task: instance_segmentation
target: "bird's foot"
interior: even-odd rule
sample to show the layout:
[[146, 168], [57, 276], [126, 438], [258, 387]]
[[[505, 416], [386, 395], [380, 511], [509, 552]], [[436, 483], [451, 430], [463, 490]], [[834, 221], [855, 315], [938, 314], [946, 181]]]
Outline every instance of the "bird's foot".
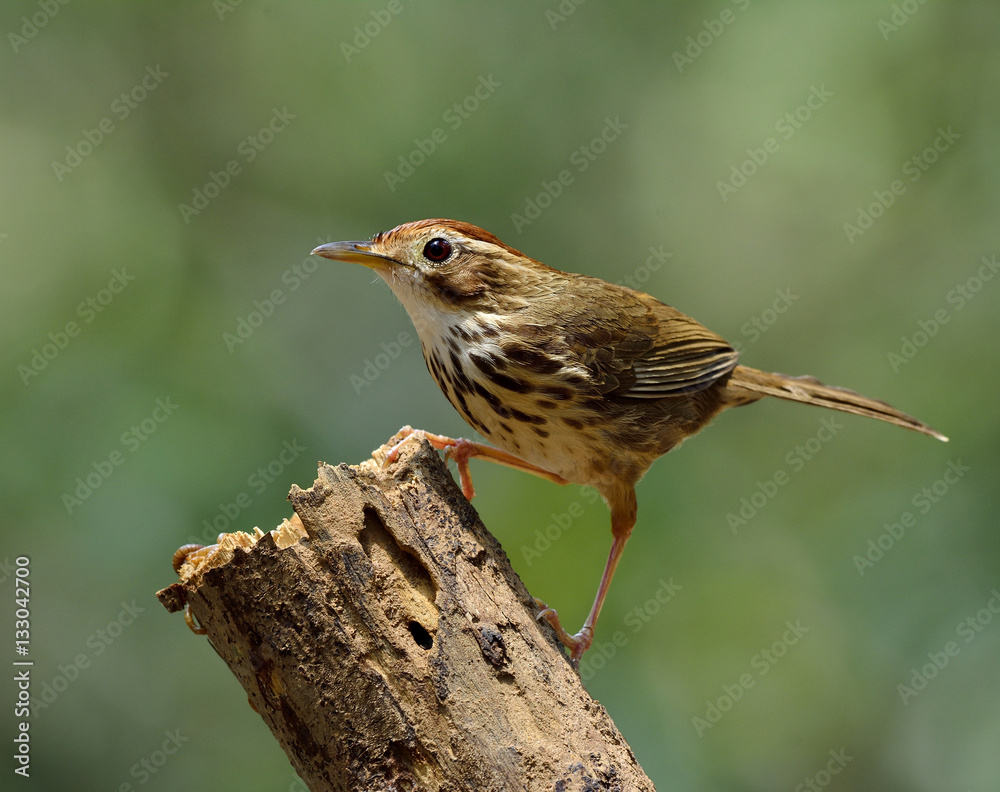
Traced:
[[434, 434], [421, 430], [416, 430], [409, 426], [405, 426], [396, 434], [402, 438], [388, 451], [384, 465], [394, 463], [398, 457], [400, 445], [412, 436], [425, 439], [436, 449], [445, 451], [446, 458], [452, 458], [457, 464], [463, 493], [470, 501], [475, 495], [468, 463], [469, 459], [476, 458], [484, 459], [535, 475], [561, 485], [569, 483], [566, 479], [494, 447], [462, 438], [453, 438]]
[[541, 609], [535, 618], [545, 620], [552, 628], [560, 641], [570, 652], [570, 657], [573, 664], [578, 664], [584, 653], [591, 646], [593, 639], [593, 628], [589, 625], [585, 624], [577, 634], [571, 636], [561, 625], [557, 611], [549, 607], [540, 599], [534, 598], [535, 604]]
[[404, 442], [412, 436], [422, 439], [426, 439], [434, 448], [445, 452], [446, 459], [450, 458], [456, 461], [463, 493], [469, 501], [474, 497], [475, 493], [468, 464], [469, 457], [483, 455], [476, 452], [476, 447], [490, 448], [463, 438], [454, 438], [433, 434], [423, 430], [415, 429], [407, 425], [401, 428], [397, 435], [402, 435], [401, 439], [387, 452], [384, 465], [389, 465], [397, 460], [400, 448]]

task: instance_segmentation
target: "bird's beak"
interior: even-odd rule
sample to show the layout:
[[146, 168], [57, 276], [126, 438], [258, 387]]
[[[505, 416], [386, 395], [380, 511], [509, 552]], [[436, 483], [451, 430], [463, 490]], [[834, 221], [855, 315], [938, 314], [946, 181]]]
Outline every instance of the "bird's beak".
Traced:
[[372, 252], [370, 242], [352, 242], [348, 241], [328, 243], [315, 248], [311, 253], [333, 260], [359, 264], [376, 269], [384, 267], [388, 264], [395, 263], [393, 259]]

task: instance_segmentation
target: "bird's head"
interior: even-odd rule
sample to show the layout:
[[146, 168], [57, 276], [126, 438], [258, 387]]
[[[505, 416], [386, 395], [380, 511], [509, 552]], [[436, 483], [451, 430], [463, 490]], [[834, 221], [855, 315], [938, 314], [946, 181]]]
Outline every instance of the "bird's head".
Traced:
[[336, 242], [319, 246], [311, 252], [329, 259], [362, 264], [374, 270], [386, 281], [414, 319], [420, 314], [431, 310], [438, 313], [503, 312], [523, 307], [539, 289], [540, 282], [556, 272], [506, 245], [489, 232], [465, 222], [443, 219], [428, 219], [404, 224], [362, 242]]

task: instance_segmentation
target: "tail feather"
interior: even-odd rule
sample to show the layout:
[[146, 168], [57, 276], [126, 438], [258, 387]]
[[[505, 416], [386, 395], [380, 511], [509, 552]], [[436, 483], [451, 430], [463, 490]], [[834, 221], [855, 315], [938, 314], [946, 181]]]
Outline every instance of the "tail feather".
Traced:
[[917, 419], [894, 408], [885, 402], [867, 397], [845, 388], [827, 386], [812, 376], [793, 377], [775, 373], [770, 373], [743, 366], [736, 366], [727, 384], [734, 405], [747, 403], [763, 396], [770, 396], [869, 417], [885, 421], [947, 442], [948, 438]]

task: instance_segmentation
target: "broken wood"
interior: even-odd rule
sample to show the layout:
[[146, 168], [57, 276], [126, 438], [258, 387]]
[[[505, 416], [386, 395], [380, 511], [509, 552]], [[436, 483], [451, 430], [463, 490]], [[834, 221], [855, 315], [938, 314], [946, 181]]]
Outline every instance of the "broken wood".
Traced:
[[294, 485], [289, 496], [296, 515], [270, 534], [228, 534], [222, 543], [179, 558], [181, 580], [157, 594], [168, 611], [188, 609], [247, 692], [251, 704], [264, 719], [310, 790], [654, 790], [604, 708], [589, 696], [549, 627], [535, 618], [538, 609], [495, 539], [489, 534], [431, 446], [414, 436], [402, 446], [398, 461], [384, 469], [385, 446], [361, 466], [321, 465], [314, 485], [305, 491]]

